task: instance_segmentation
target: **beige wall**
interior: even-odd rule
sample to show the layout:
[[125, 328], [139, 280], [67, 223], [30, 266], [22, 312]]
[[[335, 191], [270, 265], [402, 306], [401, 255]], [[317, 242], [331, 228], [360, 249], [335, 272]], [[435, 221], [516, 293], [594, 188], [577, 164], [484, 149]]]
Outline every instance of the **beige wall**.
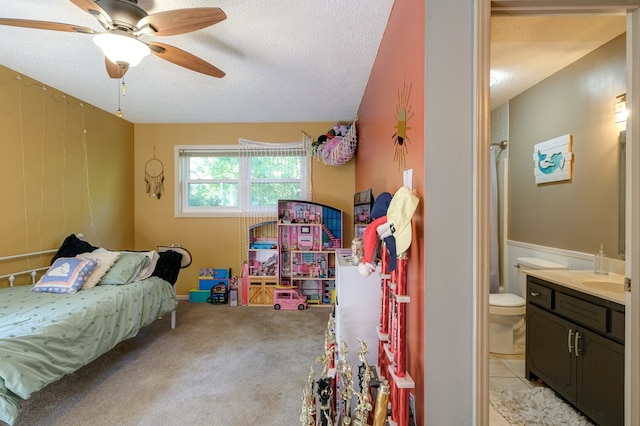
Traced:
[[[181, 271], [176, 287], [178, 295], [188, 295], [189, 289], [197, 288], [199, 268], [203, 267], [232, 268], [233, 274], [240, 276], [242, 263], [246, 258], [242, 242], [247, 238], [247, 230], [242, 228], [240, 218], [174, 218], [174, 145], [227, 144], [237, 144], [239, 138], [268, 142], [289, 142], [302, 140], [302, 130], [315, 138], [331, 129], [334, 123], [251, 123], [229, 124], [136, 124], [135, 129], [135, 244], [138, 249], [152, 248], [159, 244], [179, 243], [190, 251], [193, 257], [193, 265]], [[314, 159], [312, 167], [313, 189], [313, 201], [332, 206], [343, 210], [344, 245], [349, 246], [352, 237], [354, 180], [354, 160], [340, 167], [326, 166]], [[165, 167], [165, 195], [160, 199], [151, 198], [146, 194], [144, 185], [144, 167], [146, 162], [154, 156], [154, 146], [156, 158], [162, 161]]]
[[[4, 256], [57, 248], [68, 234], [83, 232], [85, 239], [95, 245], [120, 248], [133, 248], [133, 193], [131, 184], [133, 175], [133, 125], [106, 112], [68, 96], [52, 88], [43, 89], [43, 85], [25, 76], [19, 80], [15, 71], [0, 66], [0, 198], [3, 202], [0, 226], [0, 256]], [[51, 254], [27, 261], [0, 263], [0, 274], [48, 264]], [[8, 283], [0, 282], [0, 288]]]
[[[625, 92], [625, 36], [622, 35], [510, 101], [509, 108], [509, 189], [508, 202], [509, 218], [508, 239], [587, 253], [596, 253], [600, 243], [604, 243], [607, 254], [616, 258], [618, 227], [618, 129], [614, 123], [613, 106], [616, 96]], [[568, 133], [573, 134], [573, 180], [536, 186], [533, 175], [533, 145]]]

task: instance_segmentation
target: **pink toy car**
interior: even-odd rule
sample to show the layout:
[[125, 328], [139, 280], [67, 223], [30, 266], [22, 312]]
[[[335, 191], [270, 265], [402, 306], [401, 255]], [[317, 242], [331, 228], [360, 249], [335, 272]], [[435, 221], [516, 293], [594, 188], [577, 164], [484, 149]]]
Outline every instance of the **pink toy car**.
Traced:
[[275, 288], [273, 292], [273, 306], [275, 310], [286, 309], [293, 310], [291, 309], [305, 310], [307, 307], [307, 297], [299, 293], [297, 289], [293, 288]]

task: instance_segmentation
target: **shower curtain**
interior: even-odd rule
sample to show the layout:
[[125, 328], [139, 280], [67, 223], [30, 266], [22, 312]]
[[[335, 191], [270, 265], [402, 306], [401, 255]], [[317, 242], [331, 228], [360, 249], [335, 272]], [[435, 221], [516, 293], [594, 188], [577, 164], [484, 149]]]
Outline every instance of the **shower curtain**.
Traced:
[[498, 195], [496, 161], [496, 148], [492, 146], [490, 149], [490, 220], [490, 228], [489, 232], [490, 236], [490, 263], [489, 267], [490, 277], [490, 293], [499, 293], [499, 263], [498, 240]]

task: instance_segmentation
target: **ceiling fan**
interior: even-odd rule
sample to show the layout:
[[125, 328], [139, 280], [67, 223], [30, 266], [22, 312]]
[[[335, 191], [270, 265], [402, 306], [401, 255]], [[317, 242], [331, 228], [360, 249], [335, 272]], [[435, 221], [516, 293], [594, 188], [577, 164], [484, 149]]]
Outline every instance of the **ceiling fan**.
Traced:
[[225, 76], [224, 72], [200, 58], [176, 47], [152, 41], [147, 43], [138, 38], [143, 35], [158, 36], [171, 36], [195, 31], [215, 24], [227, 18], [221, 8], [209, 7], [179, 9], [149, 14], [137, 5], [138, 0], [69, 0], [75, 5], [96, 18], [107, 32], [98, 33], [91, 28], [54, 22], [4, 18], [0, 18], [0, 25], [89, 34], [95, 34], [94, 41], [102, 50], [105, 55], [105, 64], [108, 75], [112, 78], [122, 78], [129, 68], [135, 66], [149, 53], [180, 66], [200, 73], [220, 78]]

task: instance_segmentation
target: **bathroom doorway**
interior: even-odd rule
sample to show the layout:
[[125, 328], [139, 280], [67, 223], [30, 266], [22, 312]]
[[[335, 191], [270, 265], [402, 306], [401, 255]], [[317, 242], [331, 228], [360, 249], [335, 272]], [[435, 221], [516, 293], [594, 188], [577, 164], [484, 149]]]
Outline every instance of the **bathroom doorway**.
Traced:
[[[627, 194], [626, 224], [627, 254], [626, 276], [638, 283], [638, 256], [630, 256], [632, 247], [637, 254], [640, 239], [638, 228], [638, 195], [631, 195], [638, 192], [638, 170], [640, 163], [638, 156], [638, 134], [630, 133], [627, 145], [628, 149], [627, 175]], [[637, 293], [627, 293], [627, 331], [626, 366], [629, 379], [625, 389], [626, 408], [625, 415], [627, 424], [639, 424], [640, 410], [629, 403], [632, 397], [636, 399], [640, 396], [640, 370], [636, 356], [639, 352], [638, 348], [640, 344], [638, 318], [639, 314], [640, 298]], [[607, 14], [624, 12], [610, 2], [604, 1], [587, 1], [577, 7], [575, 2], [568, 2], [560, 1], [554, 2], [552, 8], [548, 7], [549, 2], [541, 1], [526, 2], [527, 7], [520, 7], [521, 2], [515, 1], [492, 1], [493, 13], [504, 13], [521, 16], [526, 15], [602, 13]], [[640, 41], [638, 35], [640, 23], [639, 10], [630, 11], [627, 20], [627, 31], [632, 35], [627, 37], [627, 43], [634, 48], [627, 47], [627, 78], [633, 81], [627, 81], [627, 85], [631, 90], [628, 98], [638, 106], [638, 87], [640, 83], [637, 71], [633, 73], [628, 72], [631, 66], [638, 66], [638, 57], [640, 53], [638, 46]], [[640, 115], [637, 107], [631, 109], [630, 127], [637, 126]], [[478, 401], [488, 403], [488, 395], [480, 395]], [[484, 359], [484, 365], [488, 365], [488, 359]], [[489, 68], [489, 64], [484, 63], [485, 69]], [[628, 187], [633, 185], [635, 192]], [[500, 270], [504, 271], [508, 264]], [[489, 44], [489, 39], [484, 41]]]

